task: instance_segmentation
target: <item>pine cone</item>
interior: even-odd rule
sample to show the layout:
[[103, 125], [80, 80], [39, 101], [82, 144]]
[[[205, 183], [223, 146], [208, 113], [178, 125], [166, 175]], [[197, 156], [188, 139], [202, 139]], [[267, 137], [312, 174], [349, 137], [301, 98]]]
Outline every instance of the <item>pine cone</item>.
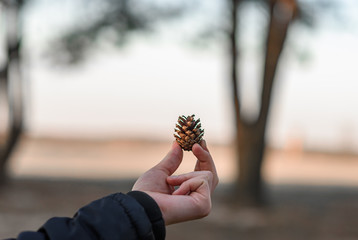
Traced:
[[196, 143], [200, 143], [204, 134], [204, 130], [201, 129], [200, 117], [197, 121], [194, 120], [195, 115], [193, 113], [193, 115], [185, 117], [184, 115], [180, 116], [179, 115], [178, 122], [176, 125], [175, 132], [174, 136], [181, 147], [186, 151], [190, 151], [192, 150], [192, 146]]

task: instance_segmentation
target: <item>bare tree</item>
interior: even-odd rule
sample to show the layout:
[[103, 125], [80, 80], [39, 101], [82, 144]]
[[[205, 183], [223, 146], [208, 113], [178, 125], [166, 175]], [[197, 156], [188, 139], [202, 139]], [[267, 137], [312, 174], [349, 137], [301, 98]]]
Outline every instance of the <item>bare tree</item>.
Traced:
[[240, 82], [237, 66], [239, 59], [239, 50], [237, 45], [238, 31], [238, 7], [242, 0], [231, 0], [231, 29], [230, 33], [231, 71], [232, 93], [235, 110], [236, 134], [236, 148], [238, 151], [238, 166], [237, 193], [242, 201], [246, 203], [258, 203], [261, 199], [261, 187], [262, 189], [261, 169], [265, 148], [265, 135], [270, 104], [275, 75], [280, 57], [287, 35], [288, 28], [295, 17], [297, 13], [297, 5], [295, 0], [269, 0], [269, 19], [268, 31], [266, 39], [266, 49], [265, 62], [262, 80], [262, 87], [260, 99], [260, 109], [257, 118], [251, 120], [242, 114], [239, 92]]
[[19, 26], [18, 17], [22, 2], [20, 1], [8, 1], [4, 0], [1, 1], [4, 19], [7, 24], [6, 29], [5, 49], [7, 57], [3, 65], [0, 69], [0, 92], [1, 100], [5, 100], [3, 105], [7, 108], [8, 123], [5, 127], [5, 139], [0, 147], [0, 183], [4, 181], [6, 176], [6, 164], [17, 144], [23, 129], [23, 97], [20, 70], [20, 56], [19, 51], [20, 47]]

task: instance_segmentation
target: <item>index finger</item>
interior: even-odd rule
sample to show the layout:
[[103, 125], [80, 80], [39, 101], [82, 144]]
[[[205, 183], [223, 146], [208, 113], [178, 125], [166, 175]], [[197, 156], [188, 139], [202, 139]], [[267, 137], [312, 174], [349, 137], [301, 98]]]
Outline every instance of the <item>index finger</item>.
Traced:
[[197, 162], [194, 170], [197, 171], [210, 171], [213, 173], [214, 179], [213, 184], [214, 182], [214, 187], [217, 185], [218, 181], [218, 177], [214, 161], [207, 147], [206, 142], [205, 140], [201, 140], [200, 145], [199, 144], [195, 144], [192, 149], [193, 154], [197, 157]]

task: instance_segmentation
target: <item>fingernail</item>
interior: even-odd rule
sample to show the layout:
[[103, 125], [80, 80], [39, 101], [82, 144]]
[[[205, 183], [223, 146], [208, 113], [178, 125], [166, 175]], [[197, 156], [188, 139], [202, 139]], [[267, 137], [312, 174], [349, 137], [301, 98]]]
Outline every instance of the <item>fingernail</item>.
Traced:
[[196, 143], [193, 145], [193, 149], [196, 144], [199, 148], [203, 149], [202, 142], [198, 142], [200, 143]]
[[204, 139], [201, 141], [201, 145], [203, 148], [207, 148], [207, 145], [205, 140]]

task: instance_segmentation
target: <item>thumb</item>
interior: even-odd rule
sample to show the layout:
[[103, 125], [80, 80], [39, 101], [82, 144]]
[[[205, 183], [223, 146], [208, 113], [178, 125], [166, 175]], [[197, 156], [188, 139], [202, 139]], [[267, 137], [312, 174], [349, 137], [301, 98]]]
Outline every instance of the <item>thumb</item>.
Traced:
[[153, 168], [158, 169], [165, 171], [168, 175], [169, 176], [173, 174], [177, 169], [180, 165], [182, 161], [183, 156], [183, 152], [181, 148], [177, 142], [175, 140], [172, 145], [171, 149], [160, 163], [159, 163]]

